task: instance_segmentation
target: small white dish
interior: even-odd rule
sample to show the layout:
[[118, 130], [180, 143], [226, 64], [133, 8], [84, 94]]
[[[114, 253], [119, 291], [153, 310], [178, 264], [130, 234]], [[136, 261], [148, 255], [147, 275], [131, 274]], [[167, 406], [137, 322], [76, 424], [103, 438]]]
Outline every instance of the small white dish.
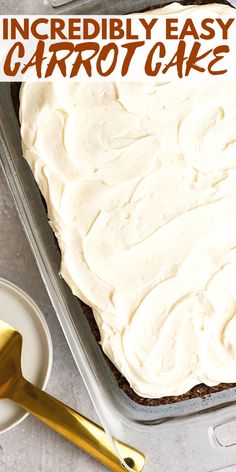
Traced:
[[[22, 372], [25, 378], [44, 390], [49, 379], [52, 365], [53, 351], [51, 338], [49, 330], [43, 315], [39, 308], [29, 296], [14, 284], [0, 277], [0, 319], [15, 327], [22, 335], [23, 339], [22, 354], [21, 360]], [[18, 425], [28, 414], [10, 400], [4, 399], [0, 399], [0, 434]]]

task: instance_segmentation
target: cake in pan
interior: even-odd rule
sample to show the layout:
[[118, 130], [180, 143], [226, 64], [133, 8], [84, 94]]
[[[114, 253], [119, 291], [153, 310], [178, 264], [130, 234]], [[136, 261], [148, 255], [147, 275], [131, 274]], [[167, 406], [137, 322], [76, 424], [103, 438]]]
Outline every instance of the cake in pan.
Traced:
[[[236, 80], [229, 80], [227, 84], [220, 78], [213, 82], [205, 78], [200, 85], [194, 80], [183, 79], [165, 83], [62, 83], [23, 83], [20, 95], [20, 116], [23, 153], [31, 168], [47, 205], [49, 220], [61, 250], [61, 274], [76, 295], [82, 300], [82, 307], [104, 352], [111, 362], [113, 372], [123, 390], [136, 401], [143, 404], [154, 405], [183, 400], [227, 388], [236, 381], [236, 185]], [[208, 17], [220, 15], [236, 16], [235, 10], [224, 5], [196, 6], [190, 9], [174, 4], [175, 14], [192, 15], [204, 8]], [[152, 14], [172, 14], [172, 5], [165, 10], [154, 10]]]

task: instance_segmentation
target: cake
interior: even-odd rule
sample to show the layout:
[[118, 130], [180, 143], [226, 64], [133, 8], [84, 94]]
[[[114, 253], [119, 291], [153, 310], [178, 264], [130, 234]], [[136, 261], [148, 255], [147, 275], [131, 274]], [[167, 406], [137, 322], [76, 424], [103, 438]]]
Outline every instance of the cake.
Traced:
[[[84, 302], [83, 309], [94, 328], [93, 318], [98, 326], [102, 349], [115, 367], [115, 374], [121, 387], [135, 400], [144, 404], [160, 404], [206, 394], [228, 387], [236, 381], [236, 319], [235, 315], [236, 297], [234, 282], [236, 270], [236, 192], [234, 183], [236, 174], [236, 80], [227, 81], [227, 88], [223, 79], [209, 80], [205, 77], [200, 83], [187, 78], [166, 83], [75, 83], [63, 82], [22, 84], [20, 116], [23, 151], [47, 204], [49, 220], [61, 250], [61, 274], [76, 295]], [[207, 5], [202, 7], [191, 7], [191, 16], [204, 7], [208, 17], [221, 14], [235, 16], [234, 9], [221, 5]], [[153, 11], [152, 14], [172, 14], [172, 5], [166, 9]], [[174, 4], [174, 11], [185, 15], [184, 7]]]

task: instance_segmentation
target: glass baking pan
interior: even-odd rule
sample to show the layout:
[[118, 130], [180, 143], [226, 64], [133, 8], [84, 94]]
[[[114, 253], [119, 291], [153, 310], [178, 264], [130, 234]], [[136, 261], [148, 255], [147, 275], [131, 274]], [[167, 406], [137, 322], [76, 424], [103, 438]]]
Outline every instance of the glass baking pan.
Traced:
[[86, 0], [48, 0], [48, 2], [54, 9], [56, 13], [73, 14], [71, 13], [82, 14], [124, 14], [136, 11], [141, 11], [145, 9], [151, 8], [156, 5], [157, 7], [160, 3], [163, 5], [171, 2], [168, 0], [157, 1], [151, 0]]
[[[56, 14], [60, 13], [67, 14], [116, 14], [116, 15], [142, 11], [150, 8], [157, 7], [161, 4], [162, 6], [171, 3], [170, 0], [47, 0], [51, 7], [53, 7]], [[228, 2], [224, 0], [209, 0], [205, 3], [226, 3], [231, 4], [234, 8], [236, 5], [236, 0], [229, 0]], [[185, 4], [204, 3], [204, 1], [200, 0], [191, 1], [185, 0]]]
[[[168, 426], [189, 421], [195, 422], [197, 418], [204, 419], [205, 423], [212, 426], [211, 434], [214, 429], [213, 412], [222, 412], [222, 419], [217, 419], [218, 423], [231, 419], [236, 411], [236, 387], [214, 393], [204, 398], [196, 398], [180, 402], [157, 406], [145, 406], [138, 404], [132, 400], [119, 388], [82, 312], [80, 302], [71, 292], [67, 285], [59, 276], [60, 256], [53, 234], [49, 226], [44, 205], [39, 191], [29, 167], [22, 155], [19, 127], [11, 99], [9, 83], [0, 83], [0, 150], [1, 162], [21, 220], [36, 260], [38, 267], [73, 356], [103, 425], [109, 433], [114, 434], [113, 418], [117, 419], [121, 425], [133, 431], [153, 432], [164, 426]], [[143, 10], [151, 6], [151, 2], [142, 1], [139, 6]], [[124, 2], [128, 8], [131, 2]], [[153, 6], [159, 3], [154, 0]], [[106, 13], [110, 13], [108, 7]]]

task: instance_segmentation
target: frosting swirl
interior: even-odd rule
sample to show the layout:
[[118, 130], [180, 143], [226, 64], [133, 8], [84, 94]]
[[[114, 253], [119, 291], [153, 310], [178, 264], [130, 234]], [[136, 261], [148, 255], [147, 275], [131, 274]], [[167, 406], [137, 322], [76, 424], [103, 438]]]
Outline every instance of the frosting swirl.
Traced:
[[[40, 188], [47, 202], [50, 221], [59, 243], [62, 256], [61, 273], [75, 294], [92, 307], [100, 331], [103, 350], [128, 380], [135, 391], [145, 397], [158, 397], [183, 394], [201, 381], [211, 386], [224, 382], [236, 382], [236, 131], [236, 82], [217, 79], [213, 82], [205, 78], [200, 85], [188, 78], [163, 84], [153, 83], [25, 83], [21, 90], [21, 128], [24, 156], [30, 165]], [[199, 7], [182, 7], [174, 5], [160, 13], [194, 14]], [[208, 7], [208, 15], [233, 12], [229, 7], [212, 5]]]

